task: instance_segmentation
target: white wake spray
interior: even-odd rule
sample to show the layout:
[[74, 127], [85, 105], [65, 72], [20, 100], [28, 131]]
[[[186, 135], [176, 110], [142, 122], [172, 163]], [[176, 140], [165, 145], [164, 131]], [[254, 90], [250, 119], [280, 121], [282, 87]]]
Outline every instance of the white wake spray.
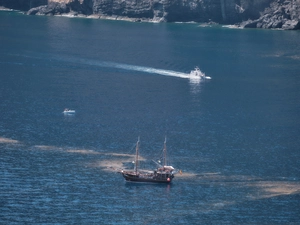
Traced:
[[[85, 59], [71, 56], [61, 56], [53, 55], [42, 56], [23, 55], [23, 57], [37, 58], [42, 59], [46, 58], [50, 58], [50, 60], [69, 62], [70, 63], [82, 64], [101, 67], [114, 68], [126, 70], [130, 71], [134, 71], [153, 74], [176, 77], [187, 79], [194, 80], [194, 78], [191, 78], [190, 73], [185, 73], [171, 70], [159, 69], [151, 67], [140, 66], [127, 64], [105, 61], [94, 60], [90, 59]], [[211, 78], [207, 76], [206, 77], [204, 73], [200, 71], [203, 78], [207, 79], [211, 79]]]
[[79, 59], [79, 62], [82, 63], [95, 66], [105, 67], [121, 69], [130, 71], [145, 72], [143, 73], [157, 74], [166, 76], [170, 76], [182, 78], [189, 78], [189, 74], [175, 71], [169, 70], [160, 69], [149, 67], [139, 66], [127, 64], [117, 63], [113, 62], [103, 61], [89, 60]]

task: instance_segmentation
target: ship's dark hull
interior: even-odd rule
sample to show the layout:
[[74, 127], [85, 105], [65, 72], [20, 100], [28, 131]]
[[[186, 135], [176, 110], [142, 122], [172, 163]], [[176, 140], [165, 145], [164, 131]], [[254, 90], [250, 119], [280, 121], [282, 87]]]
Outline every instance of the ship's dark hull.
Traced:
[[150, 176], [144, 176], [132, 174], [126, 173], [122, 173], [122, 174], [126, 181], [131, 182], [151, 183], [171, 183], [172, 180], [174, 176], [170, 174], [166, 177], [167, 176], [161, 177], [163, 176], [155, 176], [148, 175]]
[[174, 169], [172, 166], [168, 166], [167, 164], [166, 157], [166, 137], [165, 139], [163, 153], [163, 165], [156, 163], [159, 167], [156, 170], [152, 171], [139, 170], [138, 168], [139, 162], [138, 158], [139, 154], [139, 144], [140, 140], [139, 137], [136, 146], [136, 154], [134, 164], [135, 162], [134, 170], [130, 171], [123, 171], [125, 170], [120, 171], [125, 179], [125, 180], [130, 182], [149, 183], [171, 183], [171, 182], [174, 177], [174, 172], [173, 174]]

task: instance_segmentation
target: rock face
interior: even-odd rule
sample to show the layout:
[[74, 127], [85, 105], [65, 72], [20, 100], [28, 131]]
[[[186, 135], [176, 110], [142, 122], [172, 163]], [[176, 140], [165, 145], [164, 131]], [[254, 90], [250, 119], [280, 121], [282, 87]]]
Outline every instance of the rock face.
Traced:
[[43, 5], [38, 7], [32, 8], [27, 12], [27, 14], [32, 15], [55, 15], [67, 13], [71, 10], [69, 8], [66, 4], [62, 3], [56, 3], [52, 2], [47, 5]]
[[101, 18], [128, 19], [135, 21], [177, 22], [187, 22], [191, 21], [200, 22], [213, 22], [223, 24], [238, 24], [243, 27], [248, 28], [271, 28], [294, 29], [300, 29], [300, 0], [20, 0], [16, 1], [8, 0], [0, 0], [0, 5], [11, 8], [27, 11], [29, 15], [33, 15], [37, 14], [44, 15], [68, 14], [73, 15], [83, 15]]
[[250, 20], [242, 23], [242, 26], [246, 28], [267, 28], [265, 29], [274, 28], [280, 28], [288, 30], [293, 30], [300, 29], [300, 0], [294, 0], [288, 1], [282, 0], [278, 0], [273, 2], [263, 11], [258, 19]]

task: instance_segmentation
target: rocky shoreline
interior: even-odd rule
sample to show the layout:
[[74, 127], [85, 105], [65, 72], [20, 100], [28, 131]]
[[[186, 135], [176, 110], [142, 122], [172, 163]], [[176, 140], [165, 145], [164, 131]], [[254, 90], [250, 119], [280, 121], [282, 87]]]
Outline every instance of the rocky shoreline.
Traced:
[[134, 22], [193, 22], [210, 24], [233, 25], [240, 28], [256, 28], [269, 29], [300, 30], [300, 0], [201, 0], [141, 0], [137, 1], [133, 0], [20, 0], [13, 5], [11, 0], [0, 0], [0, 5], [12, 9], [17, 9], [22, 11], [29, 15], [49, 15], [47, 16], [57, 15], [71, 17], [81, 17], [99, 19], [124, 20]]

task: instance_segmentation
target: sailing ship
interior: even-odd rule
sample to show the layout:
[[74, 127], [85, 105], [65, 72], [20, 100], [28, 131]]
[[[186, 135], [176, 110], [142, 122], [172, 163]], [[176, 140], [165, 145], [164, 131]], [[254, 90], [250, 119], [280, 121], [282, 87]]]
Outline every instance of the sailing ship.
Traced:
[[172, 166], [167, 165], [167, 152], [166, 143], [166, 139], [165, 137], [163, 152], [163, 165], [156, 163], [159, 167], [153, 171], [145, 171], [139, 170], [139, 150], [140, 140], [138, 137], [138, 140], [136, 144], [136, 152], [134, 166], [134, 170], [132, 171], [123, 171], [125, 170], [120, 171], [126, 181], [131, 182], [139, 182], [160, 183], [171, 183], [172, 179], [174, 178], [175, 170]]

